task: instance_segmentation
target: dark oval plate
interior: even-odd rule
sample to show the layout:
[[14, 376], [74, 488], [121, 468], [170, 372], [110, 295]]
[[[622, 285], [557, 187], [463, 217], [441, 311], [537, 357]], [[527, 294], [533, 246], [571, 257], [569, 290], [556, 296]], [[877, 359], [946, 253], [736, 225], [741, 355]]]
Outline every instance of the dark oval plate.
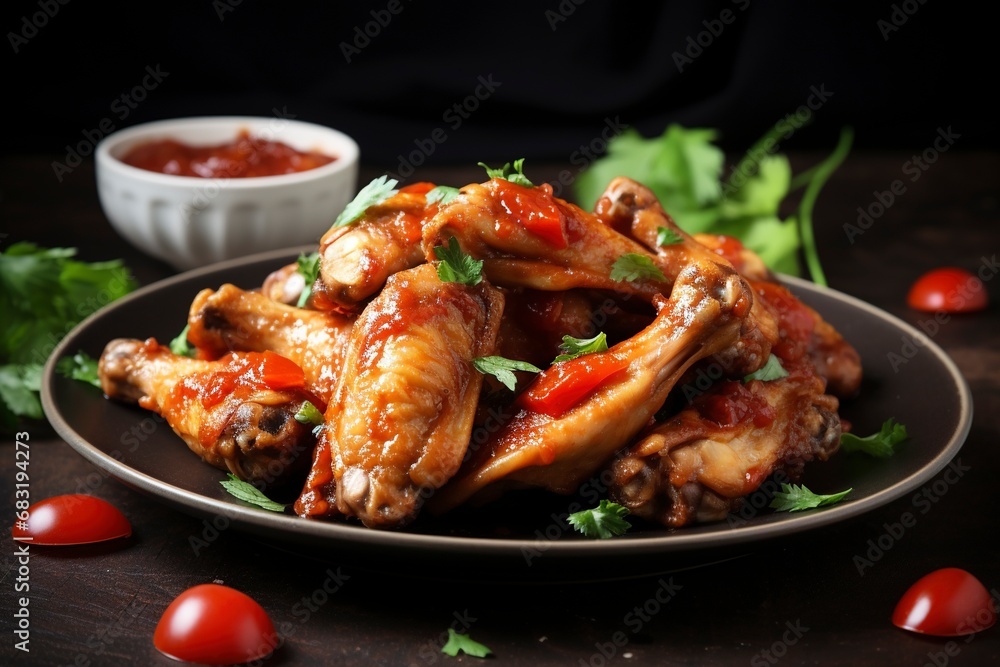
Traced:
[[[832, 507], [797, 513], [775, 513], [766, 508], [767, 493], [751, 495], [744, 511], [723, 522], [672, 531], [649, 525], [638, 525], [623, 537], [607, 540], [587, 540], [567, 528], [561, 517], [600, 496], [599, 479], [579, 500], [538, 494], [510, 495], [497, 504], [436, 521], [421, 519], [405, 532], [383, 532], [349, 524], [310, 521], [249, 507], [227, 494], [219, 483], [226, 474], [201, 462], [157, 415], [105, 399], [94, 387], [59, 376], [55, 371], [56, 360], [82, 350], [97, 358], [110, 338], [123, 337], [172, 339], [183, 326], [190, 304], [199, 290], [229, 282], [245, 288], [258, 287], [269, 272], [294, 260], [299, 250], [287, 248], [196, 270], [147, 286], [92, 315], [66, 336], [47, 363], [41, 397], [46, 414], [56, 431], [86, 459], [127, 485], [186, 512], [254, 534], [268, 543], [314, 557], [330, 558], [371, 568], [434, 576], [504, 579], [551, 579], [594, 578], [594, 560], [628, 558], [628, 576], [638, 576], [726, 558], [747, 551], [752, 543], [840, 522], [883, 505], [925, 484], [957, 454], [969, 431], [972, 417], [971, 395], [962, 375], [945, 353], [913, 327], [858, 299], [794, 278], [783, 278], [792, 290], [842, 332], [861, 354], [866, 378], [859, 397], [843, 403], [841, 413], [859, 433], [874, 432], [890, 416], [905, 424], [913, 437], [888, 461], [840, 453], [827, 462], [808, 464], [803, 482], [819, 494], [854, 488], [848, 499]], [[891, 353], [913, 355], [894, 370]]]

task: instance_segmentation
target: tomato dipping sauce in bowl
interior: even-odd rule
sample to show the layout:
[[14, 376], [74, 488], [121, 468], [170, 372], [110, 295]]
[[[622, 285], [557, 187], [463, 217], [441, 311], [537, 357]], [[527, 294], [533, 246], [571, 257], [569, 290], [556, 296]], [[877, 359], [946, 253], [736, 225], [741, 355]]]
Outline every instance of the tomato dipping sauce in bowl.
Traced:
[[183, 270], [264, 251], [316, 243], [352, 198], [357, 186], [359, 147], [351, 137], [327, 126], [275, 117], [196, 117], [152, 122], [123, 129], [104, 138], [95, 151], [98, 192], [103, 211], [116, 231], [138, 248]]
[[317, 151], [299, 151], [284, 143], [250, 135], [249, 131], [244, 128], [232, 142], [205, 146], [192, 146], [174, 139], [161, 139], [138, 144], [129, 149], [120, 159], [124, 163], [144, 170], [173, 175], [207, 178], [246, 178], [281, 175], [305, 171], [333, 162], [336, 158]]

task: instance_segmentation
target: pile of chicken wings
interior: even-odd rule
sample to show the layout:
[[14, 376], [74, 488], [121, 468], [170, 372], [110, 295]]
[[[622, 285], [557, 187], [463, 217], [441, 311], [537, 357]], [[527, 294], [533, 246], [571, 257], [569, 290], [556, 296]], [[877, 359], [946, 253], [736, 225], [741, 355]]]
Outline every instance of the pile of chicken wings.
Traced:
[[[856, 393], [862, 376], [859, 356], [835, 329], [781, 285], [757, 256], [728, 236], [689, 236], [677, 227], [649, 189], [627, 178], [616, 178], [590, 213], [554, 196], [550, 185], [527, 186], [500, 177], [463, 187], [450, 201], [428, 196], [433, 184], [411, 184], [369, 208], [352, 224], [335, 226], [319, 241], [319, 278], [309, 286], [295, 264], [277, 270], [252, 292], [228, 284], [199, 293], [190, 307], [187, 338], [196, 355], [180, 356], [155, 340], [111, 340], [100, 359], [99, 374], [106, 396], [158, 412], [200, 458], [262, 488], [302, 487], [293, 509], [303, 518], [357, 520], [371, 528], [394, 529], [410, 524], [422, 511], [437, 514], [496, 500], [507, 491], [533, 487], [569, 495], [598, 474], [609, 480], [608, 497], [641, 518], [670, 527], [722, 519], [775, 472], [797, 480], [806, 461], [827, 459], [840, 445], [839, 399]], [[457, 246], [463, 256], [480, 262], [481, 279], [461, 282], [442, 278], [440, 249]], [[603, 333], [608, 348], [557, 361], [569, 338], [592, 341]], [[513, 367], [513, 382], [482, 371], [482, 359], [527, 362]], [[323, 416], [316, 424], [302, 417], [308, 402]], [[776, 364], [784, 373], [760, 376], [761, 367]]]

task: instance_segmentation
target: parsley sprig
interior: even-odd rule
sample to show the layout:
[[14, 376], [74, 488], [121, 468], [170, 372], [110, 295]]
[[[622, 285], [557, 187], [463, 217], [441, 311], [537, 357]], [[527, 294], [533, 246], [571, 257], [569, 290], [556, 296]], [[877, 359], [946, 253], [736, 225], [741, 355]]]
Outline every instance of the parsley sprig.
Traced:
[[303, 276], [305, 285], [300, 295], [296, 305], [300, 308], [304, 308], [308, 302], [313, 290], [313, 285], [319, 277], [320, 269], [320, 256], [318, 252], [314, 252], [308, 255], [301, 253], [297, 260], [297, 272]]
[[472, 364], [477, 371], [484, 375], [492, 375], [509, 389], [514, 392], [516, 385], [516, 377], [512, 371], [524, 371], [538, 373], [542, 370], [526, 361], [508, 359], [501, 356], [486, 356], [473, 359]]
[[444, 282], [455, 282], [472, 286], [479, 284], [482, 280], [482, 273], [483, 261], [475, 259], [462, 251], [455, 237], [450, 237], [447, 247], [439, 246], [434, 248], [434, 254], [440, 261], [437, 266], [437, 272], [440, 279]]
[[523, 169], [524, 157], [513, 161], [513, 169], [510, 163], [505, 163], [502, 167], [494, 169], [482, 162], [476, 163], [485, 169], [490, 179], [497, 178], [508, 180], [510, 182], [527, 187], [534, 187], [533, 183], [524, 175]]
[[554, 363], [571, 360], [583, 355], [593, 353], [606, 351], [608, 348], [606, 335], [603, 331], [592, 338], [586, 339], [576, 338], [565, 334], [559, 347], [564, 352], [554, 359]]
[[482, 658], [492, 654], [492, 650], [480, 643], [473, 640], [467, 635], [456, 632], [453, 628], [448, 628], [448, 640], [441, 649], [441, 652], [453, 657], [457, 656], [460, 651], [470, 656]]
[[657, 228], [657, 245], [661, 247], [666, 246], [679, 244], [683, 243], [683, 237], [676, 231], [667, 227], [661, 226]]
[[439, 185], [432, 189], [426, 194], [425, 199], [428, 205], [436, 203], [444, 205], [450, 202], [460, 194], [459, 188], [447, 186]]
[[770, 354], [768, 359], [764, 365], [756, 371], [745, 376], [743, 381], [747, 383], [753, 380], [770, 381], [786, 377], [789, 375], [782, 365], [780, 361], [774, 354]]
[[241, 480], [232, 473], [228, 473], [228, 479], [220, 482], [226, 491], [238, 499], [266, 510], [276, 512], [283, 512], [287, 506], [267, 498], [261, 491], [251, 484], [245, 481]]
[[190, 330], [190, 325], [186, 324], [180, 333], [173, 339], [169, 342], [169, 348], [172, 353], [179, 356], [193, 357], [195, 353], [195, 349], [190, 344], [188, 340], [188, 334]]
[[633, 282], [645, 279], [660, 280], [665, 280], [664, 274], [654, 263], [650, 257], [636, 253], [625, 253], [614, 262], [610, 275], [611, 279], [618, 282], [626, 281]]
[[368, 208], [381, 203], [396, 193], [397, 180], [384, 175], [373, 180], [359, 191], [355, 198], [347, 205], [333, 223], [332, 227], [339, 227], [351, 224], [363, 215]]
[[59, 360], [57, 364], [57, 371], [65, 377], [92, 385], [98, 388], [102, 388], [98, 375], [98, 361], [82, 351], [80, 351], [71, 357], [65, 357]]
[[775, 493], [769, 506], [779, 511], [793, 512], [831, 505], [843, 500], [853, 489], [852, 488], [833, 494], [823, 495], [814, 493], [804, 485], [786, 484], [781, 484], [782, 491]]
[[891, 418], [883, 423], [879, 432], [865, 437], [860, 437], [850, 433], [842, 433], [840, 443], [845, 452], [851, 453], [859, 451], [877, 458], [889, 458], [895, 453], [895, 446], [908, 438], [906, 427]]
[[607, 500], [600, 500], [598, 507], [581, 511], [571, 514], [567, 518], [568, 523], [586, 536], [592, 538], [606, 539], [624, 534], [632, 525], [623, 518], [629, 514], [629, 510], [625, 507]]

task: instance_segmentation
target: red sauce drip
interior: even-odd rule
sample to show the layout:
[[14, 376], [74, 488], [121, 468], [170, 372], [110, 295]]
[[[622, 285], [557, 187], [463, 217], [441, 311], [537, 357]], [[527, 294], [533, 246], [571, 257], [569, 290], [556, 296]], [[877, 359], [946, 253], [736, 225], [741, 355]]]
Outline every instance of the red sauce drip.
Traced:
[[273, 352], [267, 351], [261, 353], [253, 352], [233, 352], [220, 359], [221, 368], [192, 374], [184, 378], [173, 390], [174, 398], [183, 400], [198, 400], [205, 409], [211, 409], [230, 396], [242, 398], [261, 390], [275, 390], [302, 389], [305, 385], [304, 373], [297, 364]]
[[244, 129], [233, 142], [208, 146], [193, 146], [171, 139], [167, 139], [142, 143], [130, 149], [120, 160], [125, 163], [144, 170], [173, 175], [208, 178], [243, 178], [269, 176], [294, 173], [310, 170], [332, 162], [337, 158], [313, 151], [301, 152], [283, 143], [250, 136]]
[[775, 420], [775, 410], [761, 397], [753, 393], [739, 381], [726, 381], [719, 384], [713, 392], [700, 396], [693, 401], [693, 407], [699, 411], [702, 416], [724, 427], [729, 427], [750, 421], [757, 427], [766, 427]]
[[807, 353], [815, 326], [815, 319], [811, 311], [784, 287], [774, 283], [759, 282], [754, 285], [756, 293], [776, 310], [780, 332], [779, 340], [772, 349], [773, 353], [783, 361], [790, 362], [799, 360]]
[[500, 215], [506, 225], [519, 225], [528, 231], [538, 236], [557, 249], [567, 248], [568, 242], [565, 217], [555, 202], [551, 185], [545, 184], [530, 188], [515, 184], [503, 179], [493, 179], [493, 186], [496, 190], [502, 211]]
[[436, 187], [434, 183], [428, 182], [418, 182], [403, 187], [399, 189], [399, 193], [409, 193], [426, 195], [429, 192]]

